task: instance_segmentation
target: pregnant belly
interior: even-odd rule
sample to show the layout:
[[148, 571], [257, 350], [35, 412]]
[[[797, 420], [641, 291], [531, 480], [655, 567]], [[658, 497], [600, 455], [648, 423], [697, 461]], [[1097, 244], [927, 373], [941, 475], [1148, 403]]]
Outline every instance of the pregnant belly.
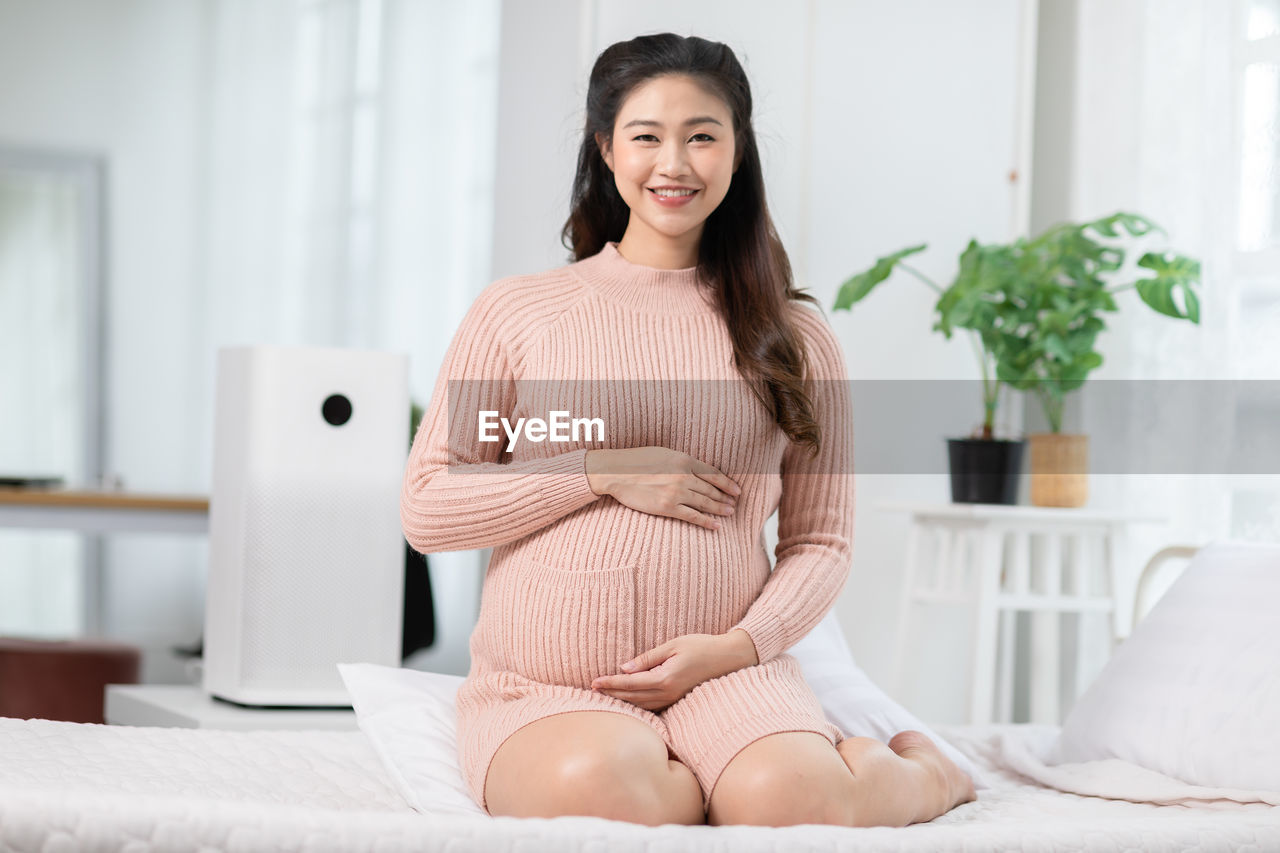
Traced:
[[496, 666], [545, 683], [569, 685], [588, 689], [592, 680], [599, 675], [617, 672], [619, 664], [635, 656], [635, 566], [583, 569], [552, 565], [527, 559], [511, 559], [491, 564], [483, 588], [480, 619], [473, 640]]
[[676, 636], [695, 633], [724, 633], [741, 619], [767, 578], [770, 564], [762, 551], [755, 560], [686, 552], [638, 560], [635, 564], [585, 568], [575, 561], [554, 562], [512, 553], [496, 555], [485, 578], [480, 617], [472, 643], [493, 665], [545, 683], [569, 685], [588, 689], [594, 677], [618, 673], [620, 664]]

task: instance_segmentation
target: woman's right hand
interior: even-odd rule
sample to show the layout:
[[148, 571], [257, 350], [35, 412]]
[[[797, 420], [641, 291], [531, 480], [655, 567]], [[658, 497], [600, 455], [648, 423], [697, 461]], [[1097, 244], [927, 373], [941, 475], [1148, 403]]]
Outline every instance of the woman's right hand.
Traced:
[[720, 528], [719, 518], [733, 514], [741, 488], [717, 469], [687, 454], [664, 447], [651, 446], [631, 449], [597, 449], [586, 452], [585, 466], [591, 490], [598, 495], [609, 495], [622, 504], [642, 512], [679, 519], [713, 530]]

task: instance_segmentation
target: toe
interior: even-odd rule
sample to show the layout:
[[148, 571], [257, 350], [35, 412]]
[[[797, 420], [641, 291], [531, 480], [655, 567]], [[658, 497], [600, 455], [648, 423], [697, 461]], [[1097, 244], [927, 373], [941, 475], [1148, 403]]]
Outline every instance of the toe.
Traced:
[[931, 739], [919, 731], [911, 730], [905, 730], [893, 736], [888, 743], [889, 748], [900, 755], [907, 750], [915, 749], [934, 750], [936, 746]]

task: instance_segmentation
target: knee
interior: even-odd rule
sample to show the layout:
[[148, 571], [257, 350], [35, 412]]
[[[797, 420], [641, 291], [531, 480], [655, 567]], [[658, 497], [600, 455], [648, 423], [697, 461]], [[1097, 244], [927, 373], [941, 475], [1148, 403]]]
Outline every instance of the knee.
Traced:
[[750, 773], [737, 775], [730, 781], [731, 789], [720, 783], [713, 792], [707, 823], [780, 827], [807, 824], [850, 826], [854, 824], [852, 776], [829, 773], [798, 773], [782, 767], [764, 765], [756, 768]]
[[669, 765], [664, 744], [658, 752], [653, 744], [624, 738], [602, 744], [569, 747], [555, 760], [546, 777], [559, 813], [600, 817], [655, 826], [667, 823], [698, 823], [702, 815], [701, 792], [691, 774], [681, 766], [692, 781], [692, 791]]

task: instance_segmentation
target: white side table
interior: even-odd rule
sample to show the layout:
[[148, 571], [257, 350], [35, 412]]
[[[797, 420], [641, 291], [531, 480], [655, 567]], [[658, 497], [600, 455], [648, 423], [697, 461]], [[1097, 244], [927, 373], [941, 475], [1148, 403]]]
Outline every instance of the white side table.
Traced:
[[231, 730], [304, 730], [313, 729], [336, 730], [353, 730], [358, 728], [354, 711], [327, 709], [249, 709], [214, 699], [196, 685], [108, 685], [106, 692], [105, 719], [108, 724], [118, 725], [197, 728]]
[[[1030, 699], [1031, 723], [1061, 723], [1059, 614], [1103, 613], [1110, 616], [1110, 643], [1128, 627], [1119, 623], [1118, 570], [1125, 559], [1127, 525], [1140, 522], [1159, 523], [1164, 519], [1134, 513], [1087, 509], [959, 503], [939, 504], [887, 501], [878, 503], [876, 508], [910, 515], [904, 570], [905, 574], [895, 661], [895, 677], [900, 692], [906, 676], [906, 649], [916, 605], [931, 603], [964, 603], [973, 607], [969, 723], [978, 724], [1012, 721], [1015, 618], [1018, 611], [1032, 612]], [[1084, 632], [1078, 631], [1070, 700], [1081, 690]]]

